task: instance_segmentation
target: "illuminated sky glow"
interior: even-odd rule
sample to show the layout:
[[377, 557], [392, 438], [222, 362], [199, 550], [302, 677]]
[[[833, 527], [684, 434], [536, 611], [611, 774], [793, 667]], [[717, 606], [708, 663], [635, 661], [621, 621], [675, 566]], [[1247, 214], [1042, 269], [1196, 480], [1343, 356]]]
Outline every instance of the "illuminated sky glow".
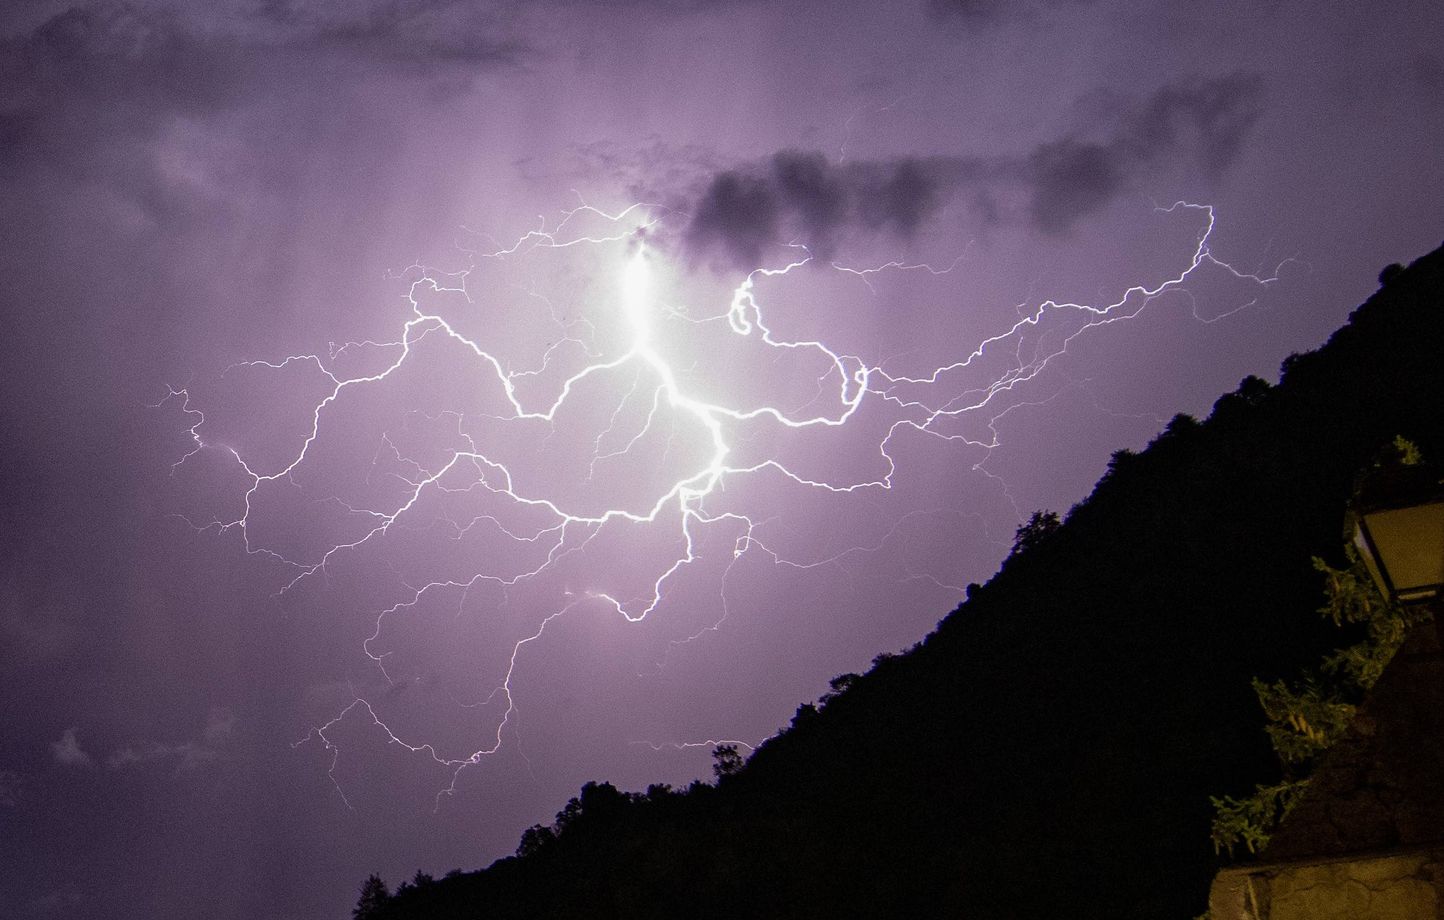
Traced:
[[1444, 188], [1436, 147], [1444, 78], [1436, 4], [1319, 13], [1315, 4], [916, 1], [912, 4], [614, 2], [106, 4], [26, 0], [0, 12], [0, 188], [5, 319], [0, 585], [0, 698], [0, 897], [23, 917], [106, 917], [118, 897], [149, 918], [344, 917], [368, 872], [391, 880], [489, 863], [593, 778], [631, 789], [708, 777], [715, 742], [761, 743], [840, 674], [917, 641], [999, 562], [1027, 514], [1082, 499], [1117, 448], [1141, 448], [1177, 411], [1205, 415], [1218, 394], [1321, 341], [1374, 286], [1378, 269], [1438, 245]]
[[[1240, 271], [1213, 258], [1208, 246], [1216, 221], [1210, 207], [1182, 202], [1158, 210], [1159, 217], [1187, 216], [1197, 222], [1196, 238], [1173, 277], [1128, 287], [1112, 304], [1040, 303], [994, 334], [979, 334], [971, 351], [937, 367], [910, 369], [899, 359], [875, 365], [815, 338], [781, 339], [769, 326], [759, 284], [797, 272], [839, 272], [873, 293], [886, 274], [922, 271], [937, 279], [959, 268], [893, 262], [866, 269], [820, 264], [798, 244], [793, 262], [746, 271], [722, 310], [671, 302], [654, 277], [665, 256], [646, 242], [664, 223], [637, 204], [613, 216], [586, 205], [565, 213], [552, 230], [533, 232], [482, 260], [507, 260], [524, 251], [578, 249], [599, 279], [572, 323], [558, 316], [549, 297], [531, 290], [530, 321], [558, 336], [539, 357], [506, 353], [486, 337], [493, 293], [472, 291], [470, 269], [445, 276], [418, 266], [408, 270], [410, 312], [395, 341], [346, 344], [329, 352], [243, 362], [224, 369], [217, 386], [239, 372], [283, 372], [298, 364], [325, 379], [320, 400], [306, 407], [311, 423], [283, 462], [260, 468], [233, 442], [208, 443], [209, 418], [185, 388], [170, 387], [159, 408], [178, 401], [192, 444], [172, 473], [206, 450], [231, 456], [247, 483], [237, 518], [187, 519], [199, 532], [240, 532], [246, 553], [272, 561], [290, 576], [274, 595], [278, 601], [313, 577], [326, 577], [338, 554], [371, 552], [395, 572], [402, 599], [379, 610], [361, 648], [385, 681], [376, 691], [360, 692], [307, 734], [332, 753], [331, 776], [343, 752], [331, 737], [344, 719], [366, 718], [393, 743], [453, 771], [441, 793], [454, 794], [459, 773], [500, 750], [518, 705], [512, 686], [525, 646], [541, 642], [548, 623], [576, 609], [603, 608], [634, 624], [662, 608], [672, 583], [689, 579], [688, 568], [721, 551], [722, 564], [692, 581], [717, 595], [718, 619], [669, 645], [694, 641], [726, 620], [728, 576], [749, 551], [786, 570], [845, 565], [845, 556], [873, 552], [913, 515], [936, 514], [938, 508], [901, 506], [887, 500], [898, 472], [893, 443], [912, 437], [982, 450], [979, 469], [998, 442], [997, 422], [1076, 337], [1137, 315], [1208, 268], [1260, 290], [1278, 278]], [[877, 544], [854, 543], [827, 557], [796, 558], [769, 547], [769, 533], [787, 514], [730, 500], [727, 483], [771, 475], [790, 487], [848, 497], [879, 491], [871, 505], [888, 530]], [[484, 627], [474, 675], [438, 677], [394, 647], [393, 623], [434, 604], [485, 624], [503, 614], [523, 585], [537, 604], [520, 623]], [[372, 458], [358, 483], [326, 466], [333, 417], [368, 388], [383, 388], [419, 362], [423, 378], [456, 374], [461, 383], [440, 399], [424, 390], [402, 396], [400, 418], [365, 420], [381, 434], [359, 454]], [[877, 402], [877, 424], [851, 426], [843, 452], [863, 461], [826, 476], [773, 454], [779, 431], [847, 428], [868, 401]], [[434, 739], [400, 726], [405, 710], [371, 698], [422, 684], [438, 684], [449, 703], [428, 695], [428, 720], [440, 709], [482, 709], [490, 719], [480, 740], [466, 733]], [[410, 554], [440, 537], [456, 545], [455, 568], [421, 575]], [[773, 377], [783, 383], [756, 403], [727, 401], [742, 381]], [[270, 437], [270, 408], [247, 412], [256, 432], [221, 424], [248, 445]], [[408, 421], [420, 417], [436, 427], [417, 444], [432, 461], [403, 448]], [[729, 351], [734, 355], [711, 381], [689, 354]], [[369, 353], [379, 369], [351, 375], [337, 371], [339, 360]], [[921, 573], [955, 603], [963, 592], [940, 572]], [[501, 670], [489, 674], [485, 651], [510, 647]], [[318, 543], [292, 550], [284, 540], [309, 528]], [[538, 476], [539, 458], [552, 451], [569, 460]], [[596, 544], [622, 567], [587, 565]], [[471, 598], [480, 585], [501, 590], [495, 603]], [[979, 415], [984, 440], [964, 433], [970, 415]], [[388, 547], [393, 530], [408, 531], [403, 550]], [[688, 739], [645, 740], [648, 745], [697, 746]], [[576, 235], [589, 218], [602, 226], [595, 235]], [[759, 432], [737, 450], [739, 428]], [[723, 394], [715, 402], [693, 394], [699, 388]], [[1004, 353], [1002, 365], [987, 363], [994, 350]], [[482, 331], [474, 337], [461, 328], [463, 320]], [[289, 493], [286, 504], [270, 500], [273, 492]], [[457, 647], [463, 668], [472, 651]]]

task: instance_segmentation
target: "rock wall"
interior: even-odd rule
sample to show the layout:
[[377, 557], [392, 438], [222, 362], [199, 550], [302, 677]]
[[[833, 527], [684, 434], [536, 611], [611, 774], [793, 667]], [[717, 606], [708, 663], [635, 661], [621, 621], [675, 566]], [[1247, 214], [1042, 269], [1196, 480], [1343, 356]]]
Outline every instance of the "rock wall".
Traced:
[[1229, 869], [1219, 873], [1210, 894], [1210, 920], [1444, 920], [1444, 848], [1317, 863]]

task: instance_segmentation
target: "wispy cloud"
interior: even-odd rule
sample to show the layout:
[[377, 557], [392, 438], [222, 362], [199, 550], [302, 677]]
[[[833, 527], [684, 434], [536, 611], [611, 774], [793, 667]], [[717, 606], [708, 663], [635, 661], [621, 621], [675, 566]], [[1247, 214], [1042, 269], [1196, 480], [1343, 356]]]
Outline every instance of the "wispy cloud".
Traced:
[[89, 754], [82, 749], [77, 738], [77, 727], [72, 726], [66, 729], [60, 739], [51, 743], [51, 749], [56, 762], [65, 766], [87, 767], [93, 765], [94, 761]]
[[106, 758], [106, 765], [113, 769], [157, 761], [175, 761], [178, 771], [192, 769], [222, 757], [233, 736], [236, 719], [231, 711], [218, 708], [209, 713], [205, 727], [198, 738], [176, 743], [147, 742], [117, 749]]

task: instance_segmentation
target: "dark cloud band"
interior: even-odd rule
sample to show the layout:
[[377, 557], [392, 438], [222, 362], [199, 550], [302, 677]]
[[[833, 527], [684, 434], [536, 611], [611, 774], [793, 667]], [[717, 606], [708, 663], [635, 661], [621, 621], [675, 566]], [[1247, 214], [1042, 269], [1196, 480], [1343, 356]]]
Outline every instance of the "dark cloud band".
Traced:
[[[1262, 86], [1255, 76], [1236, 74], [1214, 79], [1195, 79], [1169, 85], [1117, 115], [1113, 129], [1100, 139], [1071, 134], [1042, 143], [1025, 153], [993, 157], [935, 157], [838, 163], [817, 152], [783, 151], [761, 161], [720, 171], [705, 180], [691, 207], [683, 242], [694, 259], [722, 261], [741, 268], [756, 266], [770, 247], [796, 241], [824, 258], [848, 232], [886, 233], [904, 239], [911, 237], [951, 196], [966, 190], [985, 203], [1008, 194], [1023, 197], [1022, 218], [1037, 231], [1060, 235], [1135, 187], [1143, 172], [1170, 157], [1193, 162], [1214, 177], [1232, 164], [1259, 113]], [[989, 203], [989, 215], [1002, 213]]]
[[739, 264], [756, 264], [766, 247], [794, 234], [815, 251], [824, 254], [830, 250], [835, 236], [852, 226], [910, 236], [938, 205], [952, 165], [944, 161], [906, 159], [885, 163], [833, 164], [820, 154], [786, 150], [753, 167], [721, 172], [712, 177], [696, 204], [686, 234], [687, 245], [695, 251], [718, 251]]

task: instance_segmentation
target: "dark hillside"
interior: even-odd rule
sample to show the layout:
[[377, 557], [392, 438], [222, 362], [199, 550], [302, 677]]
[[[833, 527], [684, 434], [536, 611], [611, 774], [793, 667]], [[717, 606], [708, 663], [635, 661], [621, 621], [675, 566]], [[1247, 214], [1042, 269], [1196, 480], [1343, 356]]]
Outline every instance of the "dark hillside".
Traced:
[[1249, 678], [1291, 674], [1340, 640], [1316, 613], [1323, 596], [1310, 556], [1339, 560], [1343, 512], [1356, 472], [1397, 433], [1415, 440], [1429, 457], [1444, 457], [1444, 249], [1397, 273], [1318, 351], [1289, 359], [1277, 387], [1251, 377], [1219, 400], [1207, 422], [1177, 417], [1143, 453], [1118, 452], [1091, 496], [1068, 514], [1065, 524], [1016, 555], [909, 653], [887, 657], [822, 704], [801, 706], [792, 726], [759, 749], [745, 768], [712, 786], [628, 796], [607, 785], [589, 785], [551, 829], [530, 832], [521, 855], [481, 871], [408, 887], [373, 915], [387, 918], [849, 916], [1012, 918], [1188, 918], [1201, 912], [1216, 859], [1209, 844], [1210, 794], [1245, 792], [1275, 769]]

